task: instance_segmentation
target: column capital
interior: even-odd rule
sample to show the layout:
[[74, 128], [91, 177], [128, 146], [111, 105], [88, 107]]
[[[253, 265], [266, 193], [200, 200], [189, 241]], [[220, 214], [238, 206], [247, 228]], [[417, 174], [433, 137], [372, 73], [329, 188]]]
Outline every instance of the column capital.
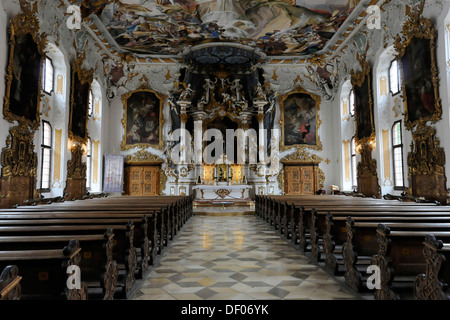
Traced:
[[196, 111], [192, 113], [192, 115], [194, 119], [194, 121], [203, 121], [207, 114], [205, 113], [207, 112], [201, 111]]

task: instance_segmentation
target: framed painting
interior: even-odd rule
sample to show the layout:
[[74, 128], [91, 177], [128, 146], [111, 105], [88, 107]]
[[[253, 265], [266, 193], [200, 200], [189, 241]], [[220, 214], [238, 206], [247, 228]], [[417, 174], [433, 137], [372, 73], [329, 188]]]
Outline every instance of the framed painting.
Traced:
[[122, 100], [124, 108], [124, 116], [122, 120], [124, 135], [121, 146], [121, 150], [126, 150], [137, 147], [145, 148], [150, 147], [162, 149], [163, 143], [162, 135], [163, 119], [162, 109], [165, 96], [160, 95], [154, 91], [147, 88], [142, 88], [128, 93], [122, 96]]
[[419, 23], [411, 25], [412, 29], [404, 31], [406, 39], [403, 43], [397, 37], [396, 46], [398, 53], [398, 58], [402, 76], [402, 86], [403, 98], [405, 106], [405, 127], [411, 129], [419, 123], [429, 121], [435, 122], [441, 119], [442, 111], [441, 102], [439, 96], [439, 88], [435, 52], [436, 52], [435, 43], [436, 32], [435, 27], [428, 19], [421, 19]]
[[281, 114], [281, 122], [282, 134], [280, 146], [281, 150], [285, 150], [291, 147], [307, 147], [319, 150], [323, 149], [319, 138], [318, 131], [320, 124], [319, 116], [318, 112], [320, 107], [320, 97], [309, 93], [302, 89], [298, 89], [280, 98]]
[[371, 141], [375, 139], [375, 130], [373, 112], [372, 80], [372, 72], [370, 67], [366, 61], [360, 61], [362, 65], [362, 71], [355, 73], [352, 72], [351, 80], [354, 94], [354, 109], [356, 125], [356, 131], [355, 138], [356, 142], [360, 144], [366, 142]]
[[17, 121], [28, 124], [32, 128], [36, 130], [40, 123], [41, 76], [42, 68], [45, 55], [44, 50], [46, 40], [38, 37], [38, 29], [34, 24], [36, 19], [25, 15], [17, 15], [11, 24], [10, 48], [6, 91], [3, 112], [5, 119], [10, 122]]
[[105, 154], [104, 161], [104, 184], [103, 188], [104, 192], [121, 193], [123, 192], [124, 176], [124, 155]]
[[87, 125], [88, 119], [88, 113], [89, 97], [91, 88], [91, 84], [93, 80], [93, 70], [87, 71], [81, 69], [81, 62], [77, 60], [73, 63], [72, 70], [71, 100], [70, 109], [69, 132], [70, 139], [77, 141], [81, 143], [86, 143], [88, 139]]

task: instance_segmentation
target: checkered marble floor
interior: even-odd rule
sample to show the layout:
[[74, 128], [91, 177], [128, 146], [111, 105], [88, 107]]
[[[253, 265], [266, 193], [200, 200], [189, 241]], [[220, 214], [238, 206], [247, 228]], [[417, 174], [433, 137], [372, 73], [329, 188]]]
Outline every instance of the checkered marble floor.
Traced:
[[309, 262], [309, 258], [280, 237], [268, 224], [257, 217], [248, 216], [195, 216], [190, 219], [165, 251], [163, 255], [153, 268], [134, 297], [135, 300], [263, 300], [274, 299], [278, 300], [299, 299], [324, 300], [337, 299], [361, 299], [337, 279], [326, 272], [319, 266]]

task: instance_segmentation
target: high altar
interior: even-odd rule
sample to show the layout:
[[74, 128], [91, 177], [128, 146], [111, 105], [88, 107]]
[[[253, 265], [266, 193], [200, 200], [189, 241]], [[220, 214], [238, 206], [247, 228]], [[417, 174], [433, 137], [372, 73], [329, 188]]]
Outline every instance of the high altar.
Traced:
[[[190, 134], [191, 143], [185, 144], [180, 150], [180, 158], [184, 159], [181, 153], [192, 154], [194, 159], [187, 157], [185, 161], [175, 163], [166, 170], [170, 195], [181, 195], [196, 194], [196, 203], [227, 202], [251, 203], [251, 198], [256, 194], [274, 194], [279, 184], [277, 173], [267, 174], [267, 165], [259, 155], [259, 151], [277, 139], [270, 140], [275, 116], [275, 98], [276, 94], [260, 76], [255, 65], [262, 57], [256, 52], [244, 46], [221, 46], [217, 48], [206, 46], [186, 51], [186, 61], [189, 61], [184, 82], [178, 82], [168, 99], [172, 121], [172, 130], [180, 129]], [[229, 129], [237, 134], [233, 137], [234, 145], [227, 145], [211, 160], [204, 159], [204, 154], [208, 154], [209, 142], [216, 142], [216, 134], [228, 140]], [[208, 63], [212, 56], [219, 59], [221, 67]], [[209, 130], [214, 131], [214, 140], [208, 140], [204, 136]], [[260, 135], [267, 128], [267, 138]], [[168, 155], [175, 144], [168, 146]], [[244, 149], [240, 154], [235, 150], [241, 150], [238, 146]], [[237, 158], [244, 153], [244, 158]]]
[[247, 183], [247, 179], [243, 172], [243, 166], [235, 164], [231, 164], [226, 155], [222, 155], [224, 157], [212, 165], [203, 165], [203, 178], [199, 176], [197, 181], [197, 185], [193, 187], [196, 196], [196, 200], [204, 200], [213, 202], [217, 201], [219, 202], [228, 201], [235, 202], [236, 200], [241, 201], [248, 201], [250, 198], [250, 193], [251, 187]]

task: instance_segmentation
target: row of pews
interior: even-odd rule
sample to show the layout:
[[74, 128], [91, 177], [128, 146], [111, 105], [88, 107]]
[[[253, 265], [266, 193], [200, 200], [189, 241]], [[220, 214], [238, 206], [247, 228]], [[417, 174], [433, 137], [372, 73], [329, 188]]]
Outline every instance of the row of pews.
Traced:
[[64, 201], [57, 199], [50, 201], [32, 201], [10, 209], [0, 209], [0, 296], [1, 300], [52, 299], [82, 300], [101, 299], [106, 300], [131, 298], [137, 289], [139, 279], [145, 279], [153, 265], [166, 247], [193, 214], [193, 197], [122, 197], [90, 196], [84, 200]]
[[323, 195], [319, 196], [255, 196], [255, 214], [269, 223], [283, 237], [308, 255], [317, 263], [322, 263], [329, 272], [336, 276], [343, 276], [349, 287], [358, 292], [373, 293], [374, 299], [381, 300], [416, 299], [425, 300], [448, 300], [450, 296], [448, 290], [450, 282], [450, 264], [445, 263], [450, 256], [450, 206], [442, 206], [432, 202], [426, 203], [418, 203], [414, 201], [403, 201], [334, 195]]

